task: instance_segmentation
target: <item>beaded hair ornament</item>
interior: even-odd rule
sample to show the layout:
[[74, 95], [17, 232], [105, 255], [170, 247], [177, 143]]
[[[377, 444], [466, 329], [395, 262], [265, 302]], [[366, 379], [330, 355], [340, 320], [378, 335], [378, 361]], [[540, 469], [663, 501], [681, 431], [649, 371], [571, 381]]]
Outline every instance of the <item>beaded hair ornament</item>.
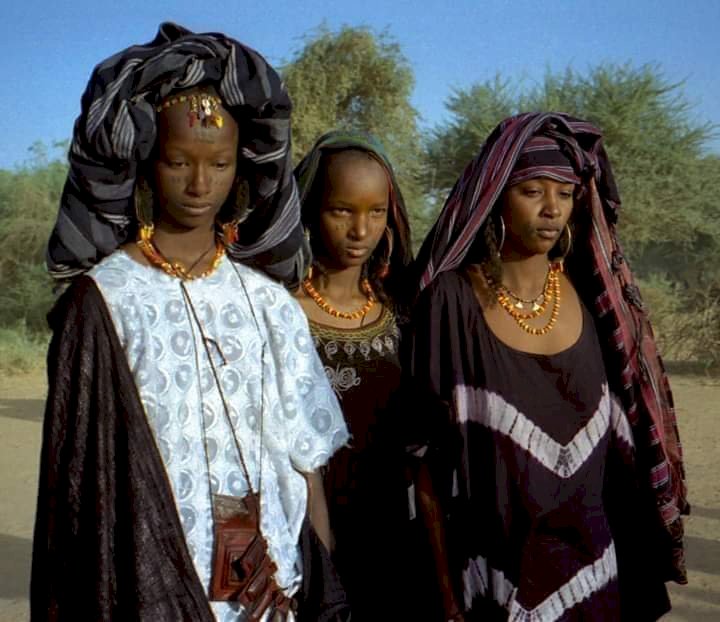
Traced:
[[188, 95], [181, 95], [169, 98], [155, 108], [157, 112], [167, 109], [174, 105], [186, 102], [189, 104], [188, 121], [190, 127], [194, 127], [195, 123], [198, 122], [204, 127], [211, 127], [222, 128], [224, 121], [223, 117], [218, 111], [222, 103], [220, 99], [213, 95], [205, 93], [196, 93]]

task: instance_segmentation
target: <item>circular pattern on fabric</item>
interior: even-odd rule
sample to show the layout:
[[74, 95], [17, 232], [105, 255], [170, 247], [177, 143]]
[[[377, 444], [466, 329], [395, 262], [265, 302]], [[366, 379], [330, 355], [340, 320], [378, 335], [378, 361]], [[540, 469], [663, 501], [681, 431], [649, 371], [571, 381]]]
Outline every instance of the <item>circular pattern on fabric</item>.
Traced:
[[149, 304], [144, 305], [145, 316], [147, 323], [148, 327], [153, 327], [157, 324], [159, 316], [159, 312], [156, 306]]
[[234, 395], [240, 387], [241, 383], [241, 379], [239, 373], [233, 369], [225, 369], [222, 373], [221, 381], [223, 389], [227, 396]]
[[191, 344], [191, 335], [186, 330], [181, 330], [174, 333], [171, 337], [170, 342], [173, 352], [178, 356], [182, 358], [187, 358], [190, 354], [192, 349]]
[[296, 385], [296, 389], [300, 397], [305, 397], [310, 394], [314, 386], [314, 382], [311, 376], [303, 375], [297, 378]]
[[220, 344], [221, 349], [226, 361], [231, 362], [237, 361], [243, 357], [245, 353], [245, 350], [242, 343], [239, 338], [233, 335], [226, 335], [222, 337]]
[[312, 425], [318, 432], [323, 434], [330, 429], [332, 422], [332, 415], [326, 408], [318, 408], [313, 413], [310, 420]]
[[191, 496], [194, 490], [194, 481], [193, 474], [183, 469], [178, 475], [177, 490], [178, 497], [182, 500], [186, 500]]
[[304, 332], [298, 331], [295, 336], [295, 340], [294, 341], [296, 349], [300, 352], [304, 354], [308, 354], [314, 347], [312, 340], [308, 334]]
[[212, 430], [216, 424], [217, 420], [217, 414], [213, 408], [208, 403], [204, 403], [202, 407], [202, 416], [206, 431]]
[[192, 384], [194, 376], [194, 368], [188, 364], [181, 364], [176, 370], [174, 378], [176, 386], [183, 392], [186, 392]]
[[174, 299], [167, 302], [164, 308], [165, 316], [171, 323], [176, 324], [184, 322], [187, 318], [185, 309], [183, 304], [180, 300]]
[[226, 480], [227, 482], [227, 488], [230, 494], [237, 496], [244, 496], [248, 491], [245, 479], [239, 471], [233, 471], [228, 476]]
[[128, 281], [127, 273], [123, 270], [114, 268], [107, 268], [97, 275], [98, 282], [103, 286], [108, 288], [121, 289], [127, 285]]
[[303, 456], [309, 456], [313, 451], [315, 443], [313, 438], [307, 433], [302, 433], [297, 436], [294, 443], [294, 448], [297, 453]]
[[220, 314], [221, 323], [225, 326], [232, 329], [237, 329], [245, 323], [244, 315], [236, 305], [232, 303], [227, 303], [222, 308]]
[[276, 302], [276, 294], [267, 287], [260, 287], [250, 296], [258, 301], [261, 306], [270, 307], [274, 306]]

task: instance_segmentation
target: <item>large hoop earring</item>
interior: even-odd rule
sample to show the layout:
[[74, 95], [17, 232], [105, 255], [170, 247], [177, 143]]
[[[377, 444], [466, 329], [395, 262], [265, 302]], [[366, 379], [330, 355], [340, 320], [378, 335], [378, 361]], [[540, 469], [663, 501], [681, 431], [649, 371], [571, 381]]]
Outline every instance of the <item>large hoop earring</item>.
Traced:
[[504, 245], [506, 234], [506, 229], [504, 220], [500, 215], [499, 220], [500, 238], [499, 243], [497, 246], [497, 255], [499, 259], [501, 257], [502, 249]]
[[559, 263], [563, 264], [565, 260], [568, 256], [571, 251], [572, 247], [573, 238], [572, 237], [572, 231], [569, 223], [566, 223], [564, 230], [565, 235], [566, 233], [567, 241], [564, 251], [558, 258]]
[[394, 241], [394, 235], [392, 229], [388, 226], [386, 226], [383, 238], [386, 238], [386, 251], [383, 257], [380, 261], [379, 267], [377, 271], [377, 275], [379, 279], [384, 280], [388, 275], [390, 271], [390, 264]]

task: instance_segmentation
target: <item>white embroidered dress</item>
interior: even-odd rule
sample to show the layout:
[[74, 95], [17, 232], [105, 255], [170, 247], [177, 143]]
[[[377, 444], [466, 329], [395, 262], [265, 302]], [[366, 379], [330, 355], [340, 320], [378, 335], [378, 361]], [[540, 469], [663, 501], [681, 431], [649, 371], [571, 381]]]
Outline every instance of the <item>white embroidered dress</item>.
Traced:
[[[301, 472], [310, 472], [325, 464], [331, 455], [347, 441], [348, 434], [342, 414], [315, 350], [303, 311], [283, 287], [248, 267], [223, 259], [213, 275], [184, 283], [200, 323], [230, 411], [231, 430], [197, 322], [181, 288], [181, 281], [154, 268], [141, 265], [119, 250], [89, 271], [105, 300], [134, 377], [142, 403], [167, 472], [192, 559], [206, 591], [210, 580], [213, 542], [209, 486], [216, 493], [241, 496], [249, 492], [235, 445], [240, 444], [253, 486], [257, 491], [259, 470], [260, 430], [262, 434], [261, 528], [277, 566], [276, 581], [289, 593], [296, 591], [300, 581], [298, 537], [306, 509], [307, 491]], [[211, 603], [218, 621], [238, 620], [237, 606], [223, 602]]]

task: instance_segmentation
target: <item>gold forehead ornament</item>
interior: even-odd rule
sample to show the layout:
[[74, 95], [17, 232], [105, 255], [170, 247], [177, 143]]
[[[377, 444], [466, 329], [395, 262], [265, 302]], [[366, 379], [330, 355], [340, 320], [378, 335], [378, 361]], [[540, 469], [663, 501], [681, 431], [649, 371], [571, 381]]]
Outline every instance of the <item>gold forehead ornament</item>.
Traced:
[[196, 94], [175, 96], [165, 100], [164, 102], [156, 107], [157, 113], [174, 105], [186, 102], [189, 104], [188, 119], [191, 128], [197, 121], [204, 127], [211, 127], [222, 128], [224, 121], [223, 117], [218, 111], [222, 102], [218, 97], [205, 93], [198, 93]]

